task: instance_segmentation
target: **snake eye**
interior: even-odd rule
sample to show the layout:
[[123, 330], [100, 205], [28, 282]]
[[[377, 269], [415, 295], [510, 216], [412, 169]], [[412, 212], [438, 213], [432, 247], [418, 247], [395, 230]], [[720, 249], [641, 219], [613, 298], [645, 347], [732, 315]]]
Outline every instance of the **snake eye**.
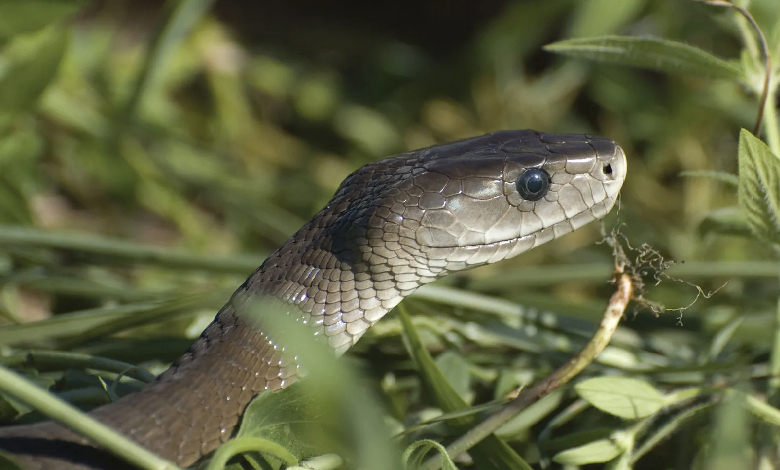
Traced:
[[529, 201], [537, 201], [546, 195], [549, 188], [550, 180], [549, 174], [545, 170], [533, 168], [525, 171], [518, 178], [516, 184], [520, 196]]

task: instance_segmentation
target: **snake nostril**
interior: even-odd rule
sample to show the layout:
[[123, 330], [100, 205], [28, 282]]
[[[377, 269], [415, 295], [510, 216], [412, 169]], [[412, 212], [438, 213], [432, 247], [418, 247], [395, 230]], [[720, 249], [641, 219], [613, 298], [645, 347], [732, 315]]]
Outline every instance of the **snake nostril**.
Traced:
[[608, 163], [603, 166], [603, 173], [606, 175], [611, 175], [613, 172], [612, 166]]

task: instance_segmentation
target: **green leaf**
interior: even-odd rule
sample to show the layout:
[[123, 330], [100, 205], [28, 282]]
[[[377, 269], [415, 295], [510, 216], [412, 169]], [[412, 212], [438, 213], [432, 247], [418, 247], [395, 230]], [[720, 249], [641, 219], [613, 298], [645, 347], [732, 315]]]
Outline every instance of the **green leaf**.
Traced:
[[666, 403], [665, 397], [651, 385], [641, 380], [621, 377], [597, 377], [578, 383], [575, 387], [576, 392], [585, 400], [593, 406], [603, 411], [625, 419], [636, 419], [649, 416], [659, 411]]
[[617, 36], [601, 36], [566, 40], [544, 46], [545, 50], [573, 57], [618, 64], [646, 68], [674, 74], [737, 80], [743, 76], [739, 66], [710, 54], [700, 49], [678, 42], [655, 38], [641, 38]]
[[[629, 448], [631, 436], [627, 433], [615, 432], [608, 437], [595, 440], [573, 447], [555, 454], [551, 460], [563, 465], [581, 465], [606, 462], [612, 460], [625, 452]], [[580, 434], [578, 433], [567, 437], [567, 439], [575, 440], [579, 437], [585, 438], [590, 435], [590, 432], [585, 432]]]
[[715, 403], [712, 402], [691, 406], [674, 415], [661, 426], [653, 431], [648, 435], [643, 437], [641, 447], [631, 452], [632, 461], [638, 461], [649, 452], [658, 446], [661, 442], [666, 441], [675, 433], [680, 431], [683, 426], [689, 423], [693, 418], [698, 416], [702, 411], [710, 409]]
[[[398, 308], [398, 314], [403, 328], [405, 343], [410, 354], [419, 369], [423, 379], [435, 398], [437, 405], [445, 412], [452, 412], [465, 410], [469, 406], [461, 397], [448, 381], [426, 349], [411, 321], [403, 305]], [[452, 424], [469, 425], [473, 420], [468, 418], [453, 419]]]
[[300, 386], [294, 385], [276, 393], [263, 393], [252, 401], [246, 409], [237, 437], [247, 437], [260, 438], [282, 446], [298, 459], [307, 457], [332, 450], [333, 442], [323, 442], [323, 438], [334, 434], [330, 418], [334, 418], [316, 397], [301, 392], [307, 391]]
[[247, 452], [257, 452], [266, 455], [272, 456], [281, 461], [288, 466], [297, 464], [299, 459], [296, 459], [285, 447], [278, 443], [268, 439], [249, 437], [237, 437], [219, 447], [205, 470], [220, 470], [225, 469], [228, 461], [235, 456]]
[[31, 36], [25, 36], [17, 39], [6, 49], [6, 55], [10, 61], [8, 68], [4, 74], [0, 76], [0, 114], [13, 114], [33, 107], [40, 96], [56, 75], [60, 63], [69, 42], [69, 34], [67, 30], [58, 28], [52, 28]]
[[445, 448], [437, 442], [429, 439], [423, 439], [412, 443], [404, 451], [402, 458], [406, 469], [415, 469], [424, 463], [427, 455], [431, 450], [436, 450], [442, 455], [442, 470], [457, 470], [457, 468], [452, 460], [447, 453]]
[[[448, 381], [424, 346], [404, 306], [400, 305], [397, 310], [403, 329], [405, 343], [410, 354], [420, 370], [426, 385], [434, 395], [437, 404], [444, 412], [454, 412], [468, 409], [468, 405]], [[527, 463], [510, 447], [503, 441], [494, 435], [489, 436], [469, 451], [479, 467], [485, 469], [489, 468], [507, 470], [519, 469], [524, 470], [531, 470], [531, 466]], [[454, 419], [450, 422], [459, 429], [465, 431], [475, 423], [475, 416]]]
[[382, 420], [382, 410], [369, 389], [347, 366], [348, 358], [337, 361], [332, 348], [312, 335], [311, 327], [298, 322], [277, 304], [256, 299], [240, 312], [244, 320], [254, 327], [263, 329], [278, 345], [294, 344], [297, 364], [306, 378], [278, 392], [262, 394], [251, 403], [244, 415], [238, 437], [260, 438], [268, 442], [276, 442], [297, 458], [308, 457], [317, 449], [326, 449], [343, 457], [357, 468], [396, 470], [400, 465], [400, 454], [391, 442], [389, 430]]
[[739, 142], [739, 185], [738, 189], [739, 205], [751, 229], [758, 237], [775, 244], [780, 243], [780, 159], [770, 151], [767, 145], [746, 130], [742, 129]]
[[459, 353], [452, 351], [446, 351], [438, 356], [435, 361], [436, 364], [441, 371], [448, 382], [452, 385], [454, 389], [464, 400], [468, 400], [468, 396], [472, 394], [469, 388], [470, 380], [470, 375], [468, 362]]
[[87, 3], [83, 0], [5, 0], [0, 3], [0, 39], [38, 30], [52, 23], [75, 14]]
[[712, 339], [710, 345], [708, 356], [714, 360], [722, 353], [728, 343], [733, 339], [734, 335], [745, 319], [743, 316], [737, 316], [728, 323], [719, 329]]
[[565, 465], [581, 465], [593, 463], [608, 462], [625, 451], [611, 440], [604, 439], [595, 441], [557, 454], [551, 459], [557, 463]]

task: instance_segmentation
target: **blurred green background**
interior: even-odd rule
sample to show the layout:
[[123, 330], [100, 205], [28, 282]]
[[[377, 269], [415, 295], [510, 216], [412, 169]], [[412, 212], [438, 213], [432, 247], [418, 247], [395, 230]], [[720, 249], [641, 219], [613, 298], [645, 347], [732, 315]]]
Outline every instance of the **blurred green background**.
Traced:
[[[150, 365], [156, 373], [185, 348], [197, 334], [251, 270], [326, 203], [343, 178], [364, 163], [408, 150], [501, 129], [530, 128], [550, 132], [599, 134], [619, 142], [628, 155], [629, 169], [618, 212], [608, 219], [606, 230], [618, 225], [634, 246], [648, 243], [670, 260], [687, 261], [672, 273], [709, 291], [729, 281], [712, 299], [701, 299], [683, 314], [628, 316], [623, 345], [639, 355], [615, 357], [610, 366], [635, 370], [652, 356], [659, 366], [700, 364], [721, 328], [739, 316], [739, 323], [729, 335], [728, 364], [765, 364], [774, 340], [772, 324], [779, 292], [771, 250], [713, 220], [736, 203], [736, 188], [725, 182], [684, 172], [713, 171], [736, 173], [739, 128], [753, 129], [758, 99], [731, 81], [682, 76], [566, 58], [542, 50], [543, 45], [567, 38], [612, 34], [659, 37], [688, 43], [735, 62], [743, 49], [735, 13], [684, 0], [393, 1], [387, 2], [293, 0], [280, 2], [0, 0], [0, 323], [0, 344], [8, 352], [32, 346], [97, 353]], [[595, 224], [510, 261], [448, 279], [449, 285], [501, 297], [527, 307], [552, 311], [563, 318], [596, 321], [609, 294], [610, 248], [593, 243], [601, 238], [599, 224]], [[531, 335], [523, 345], [491, 344], [482, 357], [462, 328], [474, 319], [465, 310], [419, 300], [419, 312], [435, 320], [446, 313], [451, 323], [435, 323], [425, 341], [435, 351], [460, 350], [472, 374], [461, 380], [465, 396], [490, 395], [549, 369], [577, 349]], [[390, 319], [362, 341], [357, 353], [371, 361], [376, 379], [410, 375], [395, 323]], [[780, 1], [753, 0], [748, 7], [773, 44], [780, 44]], [[646, 295], [672, 308], [687, 306], [698, 294], [694, 286], [666, 281]], [[422, 406], [420, 397], [402, 402], [387, 392], [398, 418]], [[508, 363], [526, 372], [495, 385]], [[531, 359], [516, 359], [517, 349], [532, 353]]]
[[[727, 58], [738, 59], [740, 45], [733, 14], [686, 1], [599, 0], [584, 2], [569, 1], [411, 2], [372, 6], [363, 2], [219, 2], [201, 18], [196, 17], [211, 2], [192, 2], [195, 16], [178, 25], [163, 24], [168, 12], [158, 2], [6, 1], [0, 7], [0, 37], [4, 41], [0, 90], [0, 221], [7, 224], [90, 233], [212, 255], [251, 252], [261, 258], [281, 243], [326, 202], [344, 176], [366, 162], [407, 150], [500, 129], [531, 128], [552, 132], [588, 132], [619, 141], [629, 157], [630, 171], [620, 211], [625, 233], [636, 243], [650, 243], [674, 260], [763, 258], [734, 239], [701, 237], [698, 226], [709, 210], [734, 203], [735, 191], [707, 178], [680, 177], [682, 171], [713, 170], [736, 171], [736, 138], [740, 127], [752, 128], [757, 101], [734, 84], [566, 59], [540, 50], [542, 45], [565, 38], [605, 34], [652, 35], [686, 42]], [[589, 262], [595, 258], [590, 248], [599, 229], [595, 225], [512, 261], [474, 273], [478, 275], [543, 262]], [[28, 319], [85, 306], [91, 299], [63, 299], [30, 289], [26, 300], [5, 298], [5, 311]], [[141, 268], [123, 274], [123, 280], [160, 286], [163, 281]], [[752, 2], [757, 17], [771, 23], [779, 8], [774, 1]], [[192, 281], [198, 276], [178, 271], [170, 283]], [[29, 20], [14, 11], [24, 3]], [[566, 284], [567, 296], [577, 292]]]

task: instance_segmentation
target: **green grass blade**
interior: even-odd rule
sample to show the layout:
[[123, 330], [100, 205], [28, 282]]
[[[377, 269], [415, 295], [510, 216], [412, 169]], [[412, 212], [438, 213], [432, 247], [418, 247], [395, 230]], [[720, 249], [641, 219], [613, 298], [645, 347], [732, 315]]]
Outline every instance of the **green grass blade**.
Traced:
[[110, 427], [103, 424], [56, 397], [30, 383], [20, 376], [0, 365], [0, 390], [13, 396], [32, 406], [44, 414], [59, 422], [78, 433], [84, 435], [97, 444], [139, 467], [146, 470], [178, 470], [177, 466], [172, 463], [158, 457], [141, 446], [121, 435]]
[[[467, 409], [468, 405], [449, 383], [423, 345], [404, 306], [400, 305], [397, 310], [404, 329], [404, 337], [410, 354], [419, 368], [425, 382], [435, 397], [438, 406], [445, 412], [455, 412]], [[531, 470], [531, 466], [527, 463], [510, 447], [503, 441], [493, 434], [471, 449], [472, 456], [481, 468], [489, 468], [513, 470]], [[466, 429], [472, 424], [477, 423], [474, 417], [454, 418], [451, 423], [460, 429]]]
[[544, 46], [545, 50], [573, 57], [603, 62], [646, 68], [673, 74], [736, 80], [742, 78], [742, 71], [738, 65], [724, 60], [695, 47], [679, 42], [656, 38], [645, 38], [614, 36], [601, 36], [565, 40]]
[[261, 264], [265, 257], [258, 255], [220, 258], [172, 250], [166, 247], [156, 247], [93, 235], [58, 232], [27, 227], [0, 225], [0, 246], [31, 247], [64, 250], [91, 255], [108, 261], [157, 265], [177, 269], [196, 269], [217, 272], [248, 274]]

